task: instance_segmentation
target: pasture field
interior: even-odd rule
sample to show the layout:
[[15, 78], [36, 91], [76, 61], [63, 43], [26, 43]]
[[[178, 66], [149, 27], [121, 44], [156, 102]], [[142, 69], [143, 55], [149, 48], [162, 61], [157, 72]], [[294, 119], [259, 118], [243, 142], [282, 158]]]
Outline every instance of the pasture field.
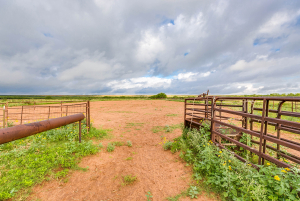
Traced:
[[[296, 191], [300, 190], [295, 187], [295, 183], [300, 182], [299, 178], [290, 172], [297, 170], [280, 169], [270, 164], [263, 168], [265, 174], [257, 174], [256, 170], [238, 161], [225, 151], [221, 153], [210, 144], [207, 131], [193, 132], [187, 135], [187, 130], [182, 130], [183, 124], [184, 102], [180, 99], [152, 100], [146, 97], [133, 99], [127, 98], [105, 99], [110, 101], [99, 101], [92, 99], [91, 107], [92, 130], [88, 135], [83, 122], [83, 143], [79, 144], [77, 140], [78, 129], [76, 124], [57, 129], [2, 145], [0, 145], [0, 187], [4, 186], [0, 191], [0, 200], [10, 198], [14, 200], [169, 200], [273, 200], [298, 200]], [[284, 136], [291, 136], [291, 140], [299, 135], [284, 133]], [[259, 185], [252, 185], [256, 182], [255, 178], [258, 178]], [[288, 112], [289, 105], [285, 108]]]
[[[192, 188], [197, 185], [192, 176], [192, 167], [188, 165], [180, 158], [179, 153], [174, 154], [164, 150], [163, 145], [166, 140], [171, 140], [181, 135], [183, 118], [183, 103], [163, 100], [128, 100], [124, 101], [91, 101], [91, 117], [93, 125], [101, 133], [109, 133], [100, 139], [92, 136], [86, 138], [87, 150], [78, 151], [74, 147], [79, 146], [75, 138], [62, 140], [57, 144], [61, 146], [57, 154], [64, 153], [63, 148], [69, 155], [65, 154], [61, 156], [61, 160], [65, 157], [72, 157], [72, 166], [63, 167], [59, 162], [46, 170], [29, 185], [21, 184], [20, 188], [14, 190], [7, 180], [6, 183], [15, 200], [70, 200], [74, 199], [87, 200], [165, 200], [182, 194], [181, 200], [189, 200], [192, 195], [198, 195], [198, 200], [219, 200], [218, 195], [214, 194], [209, 194], [204, 191], [200, 194], [195, 194]], [[18, 153], [19, 149], [30, 150], [29, 142], [34, 140], [42, 147], [47, 147], [56, 143], [58, 141], [46, 143], [45, 136], [55, 136], [46, 134], [33, 136], [27, 139], [12, 142], [12, 144], [17, 144], [21, 141], [22, 147], [14, 147], [10, 150], [6, 149], [0, 152]], [[35, 154], [48, 153], [44, 148], [36, 147], [28, 160], [43, 160], [44, 163], [35, 163], [34, 169], [39, 164], [43, 167], [48, 159], [40, 159]], [[33, 174], [29, 176], [19, 176], [27, 181], [37, 175]], [[7, 171], [6, 166], [2, 166], [1, 172]], [[70, 148], [63, 143], [71, 143]], [[22, 153], [20, 158], [24, 157]]]

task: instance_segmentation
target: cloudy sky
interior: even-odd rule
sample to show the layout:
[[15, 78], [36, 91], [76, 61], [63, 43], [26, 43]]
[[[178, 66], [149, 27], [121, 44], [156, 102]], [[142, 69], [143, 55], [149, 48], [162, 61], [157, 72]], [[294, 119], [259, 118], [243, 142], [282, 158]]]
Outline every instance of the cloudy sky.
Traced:
[[300, 92], [300, 0], [266, 0], [262, 1], [220, 0], [153, 0], [149, 1], [133, 0], [45, 0], [41, 1], [31, 0], [0, 0], [0, 94], [143, 94], [155, 94], [161, 92], [169, 94], [199, 94], [209, 89], [212, 94], [259, 94]]

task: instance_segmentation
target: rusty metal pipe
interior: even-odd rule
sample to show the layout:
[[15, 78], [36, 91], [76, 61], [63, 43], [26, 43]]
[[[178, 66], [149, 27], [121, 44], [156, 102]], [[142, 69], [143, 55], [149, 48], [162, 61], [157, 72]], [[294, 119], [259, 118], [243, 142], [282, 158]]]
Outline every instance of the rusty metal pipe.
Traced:
[[0, 144], [3, 144], [9, 142], [26, 137], [42, 132], [56, 128], [70, 124], [79, 121], [83, 120], [85, 118], [84, 114], [81, 113], [77, 114], [48, 120], [37, 122], [32, 123], [23, 125], [19, 125], [12, 127], [1, 129], [0, 130]]

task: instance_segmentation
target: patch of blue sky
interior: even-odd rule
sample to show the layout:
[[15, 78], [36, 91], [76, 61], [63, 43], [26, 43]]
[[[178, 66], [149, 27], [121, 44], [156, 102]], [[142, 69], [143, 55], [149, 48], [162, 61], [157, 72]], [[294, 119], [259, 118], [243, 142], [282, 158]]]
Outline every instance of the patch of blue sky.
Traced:
[[189, 52], [187, 52], [183, 54], [185, 55], [183, 56], [187, 56], [189, 53]]
[[175, 25], [175, 24], [173, 19], [166, 19], [162, 21], [161, 24], [161, 25], [165, 25], [171, 23], [169, 24]]
[[276, 47], [272, 48], [269, 50], [272, 52], [280, 52], [280, 48], [274, 48]]
[[278, 37], [276, 38], [256, 38], [253, 43], [253, 46], [256, 46], [264, 44], [268, 44], [272, 43], [277, 42], [282, 39], [282, 37]]
[[53, 36], [49, 33], [43, 33], [44, 36], [47, 37], [53, 38]]

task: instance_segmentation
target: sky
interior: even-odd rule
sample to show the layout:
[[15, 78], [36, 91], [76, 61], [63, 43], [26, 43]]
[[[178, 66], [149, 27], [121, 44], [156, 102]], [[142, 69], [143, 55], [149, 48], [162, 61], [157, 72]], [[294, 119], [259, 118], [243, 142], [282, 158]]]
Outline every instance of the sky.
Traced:
[[94, 95], [113, 94], [117, 95], [136, 94], [156, 94], [162, 92], [169, 94], [201, 94], [209, 89], [212, 94], [238, 94], [300, 93], [300, 0], [266, 0], [262, 1], [244, 0], [153, 0], [149, 1], [133, 0], [31, 0], [0, 0], [0, 94], [5, 95], [31, 94], [36, 95]]

